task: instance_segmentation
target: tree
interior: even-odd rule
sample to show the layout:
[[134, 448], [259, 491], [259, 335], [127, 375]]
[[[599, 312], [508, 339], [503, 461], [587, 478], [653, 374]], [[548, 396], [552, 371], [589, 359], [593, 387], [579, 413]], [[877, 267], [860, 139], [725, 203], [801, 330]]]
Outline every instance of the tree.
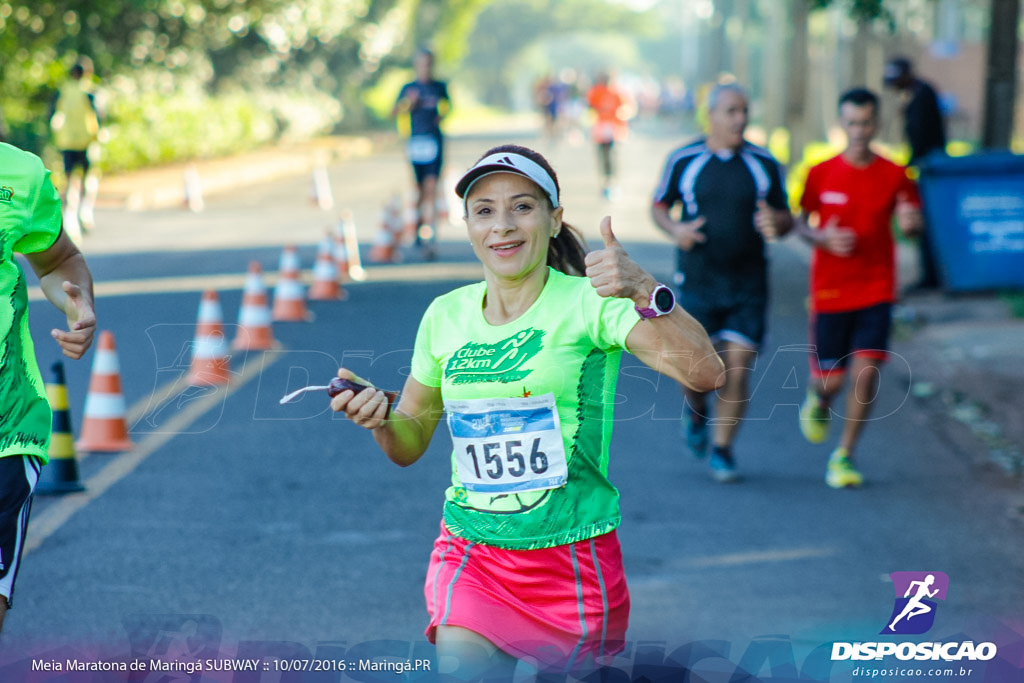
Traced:
[[987, 62], [984, 115], [982, 136], [984, 148], [1009, 148], [1013, 136], [1017, 75], [1017, 64], [1019, 53], [1018, 28], [1020, 21], [1020, 0], [991, 0], [991, 15]]

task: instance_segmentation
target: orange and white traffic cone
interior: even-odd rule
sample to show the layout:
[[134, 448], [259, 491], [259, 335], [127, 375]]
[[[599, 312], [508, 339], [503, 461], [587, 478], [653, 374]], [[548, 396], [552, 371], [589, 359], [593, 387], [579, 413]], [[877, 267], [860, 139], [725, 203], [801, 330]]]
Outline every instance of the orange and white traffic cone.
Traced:
[[278, 346], [273, 336], [267, 292], [262, 276], [262, 268], [258, 262], [254, 261], [250, 263], [238, 319], [238, 331], [232, 345], [233, 350], [268, 350]]
[[415, 191], [407, 195], [406, 200], [405, 207], [402, 214], [402, 238], [405, 243], [408, 244], [414, 241], [420, 229], [420, 213], [418, 203], [418, 195]]
[[305, 292], [299, 278], [299, 259], [295, 246], [286, 246], [281, 256], [277, 283], [274, 290], [274, 298], [271, 317], [274, 322], [307, 322], [312, 320], [313, 316], [307, 309], [305, 301]]
[[189, 386], [213, 386], [227, 384], [230, 379], [230, 356], [227, 342], [224, 335], [222, 310], [217, 293], [211, 289], [203, 293], [199, 308], [197, 326], [192, 349], [192, 357], [188, 382]]
[[345, 294], [339, 283], [338, 273], [332, 252], [332, 237], [328, 234], [320, 244], [313, 272], [313, 282], [308, 293], [309, 300], [338, 300], [344, 298]]
[[370, 251], [369, 258], [373, 263], [390, 263], [397, 260], [397, 242], [400, 238], [403, 227], [400, 198], [395, 196], [385, 204], [382, 210], [380, 226], [376, 234]]
[[74, 447], [80, 452], [121, 452], [130, 450], [134, 445], [129, 437], [126, 419], [126, 407], [121, 385], [120, 370], [113, 333], [104, 330], [100, 335], [97, 350], [94, 357], [89, 389], [86, 400], [81, 434]]

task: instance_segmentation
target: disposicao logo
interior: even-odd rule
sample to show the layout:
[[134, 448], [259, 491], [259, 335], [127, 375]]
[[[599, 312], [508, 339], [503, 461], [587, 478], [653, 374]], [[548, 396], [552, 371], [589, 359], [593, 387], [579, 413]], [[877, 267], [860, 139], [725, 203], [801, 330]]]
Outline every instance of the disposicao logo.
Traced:
[[933, 627], [937, 606], [936, 600], [945, 600], [949, 584], [949, 578], [945, 573], [936, 571], [924, 572], [903, 572], [890, 573], [896, 597], [893, 610], [886, 627], [879, 633], [909, 635], [924, 634]]
[[[916, 572], [891, 572], [895, 596], [893, 610], [881, 635], [917, 635], [927, 633], [934, 624], [938, 604], [935, 600], [945, 600], [949, 584], [949, 578], [945, 573], [936, 571]], [[986, 661], [994, 658], [997, 653], [996, 645], [990, 642], [975, 643], [971, 641], [957, 642], [833, 642], [831, 657], [832, 661], [847, 660], [879, 660], [893, 655], [900, 660]]]

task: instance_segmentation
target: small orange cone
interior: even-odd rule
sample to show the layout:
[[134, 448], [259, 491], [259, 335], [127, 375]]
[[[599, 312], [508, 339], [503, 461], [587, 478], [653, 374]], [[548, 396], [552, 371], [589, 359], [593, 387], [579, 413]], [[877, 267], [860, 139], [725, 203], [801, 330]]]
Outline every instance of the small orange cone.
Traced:
[[59, 494], [77, 492], [85, 490], [79, 478], [68, 404], [63, 362], [58, 361], [53, 364], [54, 383], [46, 384], [46, 392], [52, 412], [52, 431], [48, 453], [49, 459], [48, 466], [42, 470], [35, 491], [40, 494]]
[[113, 333], [104, 330], [100, 335], [98, 346], [94, 358], [90, 383], [85, 405], [82, 432], [74, 447], [79, 451], [92, 452], [120, 452], [130, 450], [134, 445], [128, 435], [126, 420], [126, 408], [121, 386], [120, 370]]
[[417, 205], [418, 195], [415, 191], [407, 195], [406, 200], [405, 208], [402, 214], [403, 238], [407, 244], [414, 240], [420, 228], [419, 222], [420, 216], [420, 207]]
[[397, 247], [402, 236], [403, 224], [400, 199], [396, 196], [386, 203], [382, 211], [380, 228], [376, 234], [369, 255], [370, 261], [377, 263], [390, 263], [398, 260], [398, 252]]
[[309, 300], [337, 300], [347, 297], [339, 282], [338, 271], [336, 267], [332, 252], [332, 237], [328, 234], [319, 246], [317, 257], [313, 272], [313, 282], [308, 293]]
[[211, 289], [203, 293], [199, 308], [197, 326], [192, 349], [192, 359], [188, 382], [189, 386], [211, 386], [227, 384], [230, 379], [230, 356], [223, 330], [223, 319], [221, 307], [217, 293]]
[[314, 316], [306, 309], [304, 289], [299, 279], [299, 259], [295, 246], [286, 246], [281, 256], [277, 283], [275, 287], [271, 320], [275, 322], [310, 322]]
[[238, 319], [238, 331], [232, 345], [233, 350], [269, 350], [277, 346], [273, 336], [271, 325], [271, 317], [268, 301], [267, 291], [262, 278], [262, 269], [259, 262], [252, 261], [249, 266], [243, 297]]
[[338, 281], [343, 283], [351, 280], [348, 251], [343, 230], [343, 223], [339, 223], [332, 238], [333, 242], [332, 258], [333, 258], [338, 277]]

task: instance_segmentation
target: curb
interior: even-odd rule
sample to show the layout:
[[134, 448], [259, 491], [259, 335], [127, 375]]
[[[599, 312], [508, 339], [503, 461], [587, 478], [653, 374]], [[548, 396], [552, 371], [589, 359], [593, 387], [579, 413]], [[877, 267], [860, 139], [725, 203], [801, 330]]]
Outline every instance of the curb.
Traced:
[[271, 181], [279, 178], [310, 173], [317, 167], [351, 159], [369, 156], [379, 147], [387, 146], [382, 139], [374, 139], [368, 136], [333, 136], [300, 144], [275, 146], [236, 156], [176, 163], [164, 166], [104, 177], [101, 182], [97, 208], [137, 211], [183, 206], [186, 202], [185, 175], [192, 168], [198, 173], [204, 195], [222, 193], [239, 187]]

